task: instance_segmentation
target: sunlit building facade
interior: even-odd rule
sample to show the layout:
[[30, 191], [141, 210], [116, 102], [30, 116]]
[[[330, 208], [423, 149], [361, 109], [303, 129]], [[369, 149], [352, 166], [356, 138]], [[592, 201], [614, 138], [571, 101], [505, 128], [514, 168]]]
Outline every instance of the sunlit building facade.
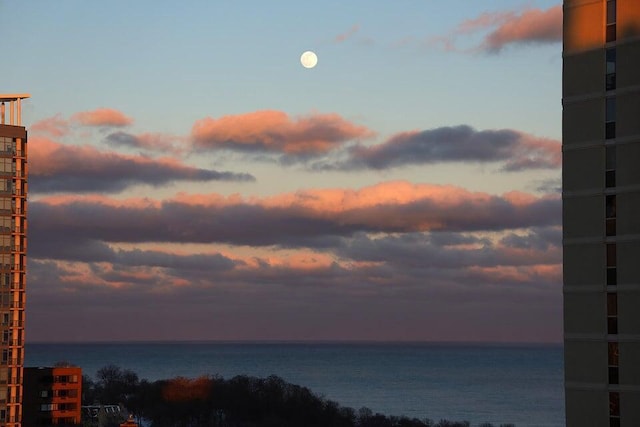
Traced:
[[563, 93], [563, 197], [565, 380], [566, 419], [568, 427], [605, 426], [640, 427], [640, 0], [564, 0]]
[[81, 368], [72, 366], [58, 366], [54, 367], [24, 367], [23, 426], [36, 426], [77, 427], [82, 426], [81, 413], [82, 385], [82, 373]]
[[0, 94], [0, 335], [0, 347], [1, 351], [0, 364], [0, 427], [14, 427], [21, 426], [22, 408], [22, 383], [24, 352], [24, 323], [26, 247], [27, 167], [27, 133], [25, 127], [21, 126], [21, 101], [30, 96], [26, 94]]

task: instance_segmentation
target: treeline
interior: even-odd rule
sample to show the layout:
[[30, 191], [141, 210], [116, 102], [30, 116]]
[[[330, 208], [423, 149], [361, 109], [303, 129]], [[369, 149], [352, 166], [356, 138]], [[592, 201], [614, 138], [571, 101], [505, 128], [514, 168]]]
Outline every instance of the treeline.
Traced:
[[[193, 379], [180, 377], [155, 381], [140, 380], [135, 372], [114, 366], [107, 366], [97, 371], [96, 380], [83, 376], [83, 405], [119, 403], [138, 419], [144, 419], [153, 427], [348, 427], [471, 427], [469, 422], [440, 421], [383, 415], [364, 408], [357, 411], [317, 395], [307, 388], [289, 383], [278, 377], [258, 378], [241, 375], [226, 380], [218, 376], [204, 376]], [[477, 427], [498, 427], [485, 422]], [[516, 427], [512, 424], [502, 424], [499, 427]]]

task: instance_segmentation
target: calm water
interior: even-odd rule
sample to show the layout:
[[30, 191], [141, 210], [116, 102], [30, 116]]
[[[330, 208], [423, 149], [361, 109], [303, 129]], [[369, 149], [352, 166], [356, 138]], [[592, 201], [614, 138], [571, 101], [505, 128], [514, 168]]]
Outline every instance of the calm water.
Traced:
[[205, 374], [218, 374], [226, 378], [241, 374], [263, 377], [275, 374], [292, 383], [306, 386], [325, 397], [356, 409], [365, 406], [388, 415], [403, 415], [420, 418], [466, 420], [473, 422], [514, 423], [519, 427], [558, 427], [564, 425], [562, 346], [524, 345], [511, 346], [438, 344], [248, 343], [93, 343], [89, 344], [28, 344], [26, 350], [26, 366], [49, 366], [59, 361], [68, 361], [83, 368], [83, 373], [93, 376], [99, 368], [111, 363], [135, 371], [140, 377], [152, 380], [182, 376], [193, 377]]

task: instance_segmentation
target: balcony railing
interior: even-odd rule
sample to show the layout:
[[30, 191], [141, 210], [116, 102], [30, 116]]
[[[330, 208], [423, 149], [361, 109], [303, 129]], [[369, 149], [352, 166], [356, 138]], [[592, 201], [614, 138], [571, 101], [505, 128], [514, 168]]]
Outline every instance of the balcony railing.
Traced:
[[0, 271], [13, 271], [11, 272], [18, 271], [23, 271], [25, 268], [25, 266], [21, 264], [0, 264]]

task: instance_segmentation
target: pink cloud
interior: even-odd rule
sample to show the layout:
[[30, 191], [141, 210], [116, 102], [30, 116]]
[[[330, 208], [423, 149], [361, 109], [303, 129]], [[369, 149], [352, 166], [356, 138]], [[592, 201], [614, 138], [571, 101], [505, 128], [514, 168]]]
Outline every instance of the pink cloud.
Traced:
[[[444, 35], [433, 36], [426, 41], [427, 46], [440, 48], [446, 51], [452, 51], [472, 53], [479, 51], [497, 53], [507, 46], [517, 44], [540, 44], [557, 43], [562, 41], [562, 6], [558, 5], [545, 10], [533, 8], [526, 9], [520, 12], [514, 11], [486, 12], [475, 18], [465, 20], [449, 33]], [[485, 32], [483, 40], [479, 45], [469, 48], [460, 48], [457, 42], [460, 37], [478, 32]]]
[[562, 280], [562, 265], [558, 262], [553, 264], [509, 266], [501, 266], [485, 267], [473, 266], [468, 268], [469, 274], [477, 279], [493, 283], [505, 282], [520, 283], [538, 283], [542, 282], [551, 283], [560, 283]]
[[326, 153], [339, 146], [353, 139], [372, 136], [373, 132], [365, 127], [352, 124], [335, 113], [329, 114], [313, 114], [293, 119], [283, 112], [271, 110], [264, 110], [245, 114], [224, 116], [218, 119], [208, 117], [197, 121], [192, 128], [191, 136], [196, 147], [202, 149], [219, 149], [223, 148], [242, 151], [252, 151], [273, 152], [294, 155], [316, 155]]
[[127, 116], [118, 110], [107, 108], [100, 108], [95, 110], [76, 113], [71, 118], [71, 120], [79, 123], [85, 126], [108, 127], [122, 127], [127, 126], [133, 123], [133, 119]]
[[68, 121], [64, 119], [58, 114], [58, 115], [38, 121], [30, 126], [29, 130], [36, 134], [48, 134], [54, 137], [60, 137], [64, 136], [68, 133], [69, 129], [69, 125]]
[[[502, 196], [470, 191], [455, 186], [414, 184], [403, 181], [393, 181], [359, 189], [314, 189], [261, 198], [246, 198], [216, 194], [181, 194], [161, 202], [145, 199], [86, 198], [82, 196], [46, 197], [31, 204], [34, 223], [39, 218], [41, 225], [56, 235], [61, 232], [67, 233], [65, 226], [69, 221], [75, 224], [75, 230], [89, 238], [97, 238], [118, 242], [147, 242], [172, 241], [186, 243], [203, 243], [210, 242], [260, 246], [271, 245], [294, 246], [328, 236], [352, 236], [358, 232], [403, 233], [407, 232], [503, 230], [558, 224], [560, 200], [558, 195], [538, 196], [512, 192]], [[63, 224], [53, 218], [64, 218]], [[86, 211], [94, 212], [91, 216], [84, 215]]]
[[493, 52], [498, 52], [508, 45], [513, 44], [542, 43], [553, 43], [562, 41], [562, 6], [558, 5], [545, 10], [535, 9], [528, 10], [507, 20], [500, 25], [486, 37], [482, 47], [486, 50]]
[[508, 21], [516, 16], [516, 12], [511, 11], [505, 12], [486, 12], [475, 18], [466, 20], [459, 24], [455, 32], [457, 34], [465, 34], [501, 25]]
[[354, 24], [352, 27], [345, 32], [338, 35], [334, 38], [334, 42], [339, 43], [340, 43], [344, 42], [352, 37], [359, 31], [360, 27], [358, 24]]

